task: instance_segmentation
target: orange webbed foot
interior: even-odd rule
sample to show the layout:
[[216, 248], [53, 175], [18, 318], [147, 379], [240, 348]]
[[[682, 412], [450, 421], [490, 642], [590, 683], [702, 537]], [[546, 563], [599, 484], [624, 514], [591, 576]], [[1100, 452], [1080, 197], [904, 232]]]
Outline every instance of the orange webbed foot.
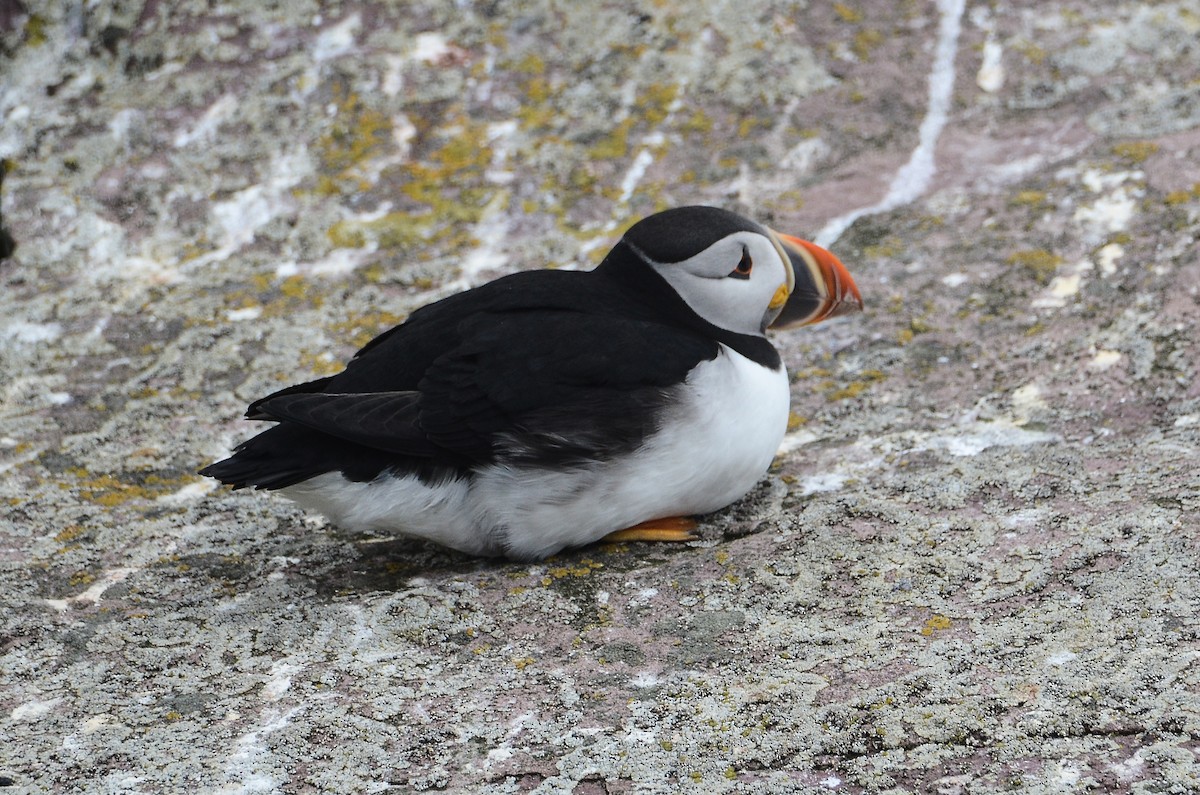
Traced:
[[600, 539], [601, 542], [618, 543], [635, 541], [652, 542], [684, 542], [696, 540], [697, 536], [691, 532], [697, 525], [696, 521], [686, 517], [666, 517], [645, 521], [625, 529], [612, 532]]

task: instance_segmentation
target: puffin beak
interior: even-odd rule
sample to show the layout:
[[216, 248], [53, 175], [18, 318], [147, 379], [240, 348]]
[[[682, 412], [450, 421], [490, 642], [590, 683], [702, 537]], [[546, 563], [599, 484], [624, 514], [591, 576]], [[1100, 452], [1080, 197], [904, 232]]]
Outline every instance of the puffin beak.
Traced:
[[770, 324], [771, 328], [789, 328], [816, 323], [829, 318], [860, 311], [863, 307], [861, 295], [849, 272], [836, 256], [827, 250], [808, 241], [771, 230], [792, 274], [789, 278], [794, 284], [776, 319]]

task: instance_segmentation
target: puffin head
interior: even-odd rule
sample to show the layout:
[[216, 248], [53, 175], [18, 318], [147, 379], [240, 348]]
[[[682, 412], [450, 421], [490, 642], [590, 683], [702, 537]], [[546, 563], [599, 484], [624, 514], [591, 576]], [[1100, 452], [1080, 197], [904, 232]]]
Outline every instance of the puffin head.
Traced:
[[621, 239], [641, 259], [660, 275], [698, 316], [718, 327], [736, 333], [763, 336], [768, 327], [785, 328], [803, 325], [862, 309], [861, 295], [845, 267], [833, 254], [810, 242], [776, 232], [730, 211], [704, 206], [687, 206], [659, 212], [638, 222]]

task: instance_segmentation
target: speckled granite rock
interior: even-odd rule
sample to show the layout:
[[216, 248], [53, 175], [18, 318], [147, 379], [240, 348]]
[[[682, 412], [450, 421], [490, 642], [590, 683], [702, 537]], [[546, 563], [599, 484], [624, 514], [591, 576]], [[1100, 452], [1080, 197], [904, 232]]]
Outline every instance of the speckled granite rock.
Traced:
[[[1200, 398], [1196, 320], [1200, 312], [1200, 1], [1129, 3], [793, 2], [578, 4], [148, 2], [8, 3], [0, 4], [0, 156], [12, 164], [0, 201], [18, 250], [0, 269], [0, 792], [315, 792], [1193, 792], [1199, 790]], [[591, 548], [536, 566], [472, 560], [406, 541], [358, 536], [305, 517], [275, 496], [218, 491], [192, 473], [252, 430], [236, 419], [247, 400], [306, 375], [329, 373], [363, 341], [429, 300], [516, 268], [591, 265], [629, 222], [660, 206], [719, 203], [803, 236], [825, 235], [854, 272], [870, 308], [865, 315], [777, 338], [794, 377], [794, 426], [770, 476], [749, 498], [702, 523], [703, 541], [684, 547]]]

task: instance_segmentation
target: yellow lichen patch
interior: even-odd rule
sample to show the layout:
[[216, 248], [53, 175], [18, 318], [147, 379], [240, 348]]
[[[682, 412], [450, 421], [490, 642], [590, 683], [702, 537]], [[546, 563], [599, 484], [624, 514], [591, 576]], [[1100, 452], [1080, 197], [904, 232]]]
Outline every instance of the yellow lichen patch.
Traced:
[[349, 337], [348, 341], [357, 348], [361, 347], [383, 331], [398, 324], [403, 320], [403, 316], [382, 309], [332, 324], [329, 329], [334, 336], [341, 337]]
[[714, 125], [712, 118], [701, 109], [695, 109], [680, 126], [681, 131], [686, 132], [707, 133], [711, 131]]
[[1164, 203], [1171, 205], [1183, 204], [1189, 202], [1193, 197], [1191, 192], [1179, 190], [1168, 193], [1164, 198]]
[[519, 657], [512, 660], [514, 666], [517, 670], [522, 671], [536, 661], [531, 657]]
[[1159, 150], [1159, 144], [1149, 141], [1134, 141], [1118, 143], [1112, 147], [1113, 154], [1119, 157], [1134, 163], [1142, 163]]
[[853, 43], [851, 48], [857, 57], [862, 61], [869, 61], [871, 51], [884, 42], [884, 37], [883, 33], [877, 30], [869, 28], [865, 28], [856, 32]]
[[361, 190], [370, 186], [364, 183], [362, 167], [369, 160], [381, 155], [394, 145], [392, 133], [393, 127], [391, 119], [381, 112], [364, 105], [358, 94], [339, 84], [334, 91], [336, 115], [329, 130], [316, 141], [315, 148], [320, 164], [321, 175], [316, 192], [325, 195], [334, 195], [351, 190]]
[[312, 292], [312, 285], [304, 277], [297, 275], [286, 277], [279, 285], [279, 292], [287, 298], [312, 304], [318, 307], [323, 301], [321, 296]]
[[375, 263], [363, 268], [359, 271], [365, 281], [369, 283], [380, 283], [385, 279], [387, 272], [386, 268], [381, 263]]
[[342, 372], [343, 364], [328, 353], [324, 352], [318, 354], [303, 350], [300, 354], [299, 363], [302, 368], [318, 376], [327, 376]]
[[833, 375], [832, 371], [826, 368], [820, 367], [812, 367], [798, 370], [793, 374], [792, 379], [794, 381], [806, 380], [814, 378], [828, 378]]
[[375, 239], [381, 248], [397, 248], [414, 244], [428, 238], [454, 245], [465, 245], [472, 242], [464, 227], [481, 219], [494, 198], [508, 198], [487, 182], [484, 175], [493, 158], [486, 124], [461, 116], [444, 129], [441, 146], [419, 162], [406, 163], [401, 168], [405, 180], [400, 188], [404, 195], [427, 208], [427, 212], [395, 212], [370, 222], [360, 222], [363, 234]]
[[[551, 567], [547, 572], [548, 577], [552, 580], [562, 579], [568, 577], [573, 577], [578, 578], [588, 576], [594, 571], [604, 567], [604, 564], [590, 559], [584, 559], [574, 566]], [[547, 578], [543, 578], [543, 584], [548, 584]]]
[[821, 386], [825, 389], [827, 399], [832, 402], [857, 397], [865, 391], [872, 383], [882, 380], [887, 376], [881, 371], [874, 368], [860, 372], [858, 379], [840, 387], [833, 381], [827, 381]]
[[652, 124], [659, 124], [665, 120], [670, 111], [670, 107], [678, 95], [679, 86], [675, 84], [651, 83], [645, 90], [645, 92], [636, 105], [642, 110], [643, 119]]
[[[45, 18], [37, 14], [31, 14], [26, 21], [24, 29], [25, 42], [31, 46], [38, 46], [44, 44], [47, 40], [47, 35], [46, 30], [47, 24]], [[15, 8], [21, 9], [19, 5]]]
[[451, 137], [438, 149], [432, 153], [430, 159], [441, 167], [455, 172], [470, 168], [483, 168], [490, 164], [492, 157], [491, 151], [487, 144], [487, 126], [462, 119], [457, 126], [457, 134]]
[[342, 220], [335, 223], [326, 231], [326, 235], [332, 245], [339, 248], [361, 248], [367, 245], [367, 238], [363, 229], [364, 223], [350, 220]]
[[68, 525], [54, 536], [54, 540], [60, 543], [66, 543], [77, 539], [86, 534], [87, 530], [83, 527], [79, 525]]
[[409, 248], [427, 241], [431, 236], [435, 219], [432, 214], [414, 215], [402, 212], [390, 212], [378, 218], [365, 221], [350, 219], [338, 221], [327, 230], [327, 237], [334, 246], [345, 248], [362, 248], [370, 243], [382, 250], [389, 250]]
[[763, 203], [765, 207], [774, 210], [795, 210], [804, 206], [805, 202], [801, 191], [797, 189], [786, 189], [777, 193], [763, 197]]
[[836, 2], [833, 7], [834, 12], [842, 22], [849, 23], [858, 23], [862, 21], [864, 17], [862, 12], [847, 5], [841, 2]]
[[932, 635], [936, 632], [948, 629], [952, 626], [952, 620], [944, 615], [936, 614], [927, 620], [920, 631], [922, 635], [927, 637]]
[[793, 432], [807, 424], [809, 420], [805, 417], [794, 412], [789, 412], [787, 426], [787, 432]]
[[512, 67], [513, 71], [523, 74], [530, 75], [543, 75], [546, 70], [546, 65], [541, 56], [535, 53], [528, 53], [518, 62]]
[[1024, 206], [1039, 210], [1047, 204], [1047, 193], [1043, 191], [1031, 190], [1026, 190], [1018, 192], [1010, 201], [1010, 204], [1017, 206]]
[[271, 276], [264, 274], [257, 274], [251, 278], [252, 290], [256, 293], [256, 298], [248, 301], [247, 305], [262, 305], [262, 316], [271, 317], [287, 316], [295, 312], [300, 306], [309, 307], [320, 307], [325, 299], [304, 276], [298, 275], [289, 276], [275, 284]]
[[593, 159], [598, 160], [607, 160], [627, 156], [629, 149], [629, 134], [636, 121], [633, 117], [627, 117], [615, 126], [606, 137], [590, 147], [588, 155]]
[[95, 581], [96, 577], [92, 574], [85, 571], [77, 571], [69, 578], [68, 583], [69, 586], [89, 585]]
[[1020, 53], [1029, 61], [1034, 64], [1041, 65], [1046, 59], [1048, 54], [1046, 50], [1039, 46], [1031, 42], [1017, 42], [1012, 48]]
[[737, 134], [739, 138], [747, 138], [756, 126], [762, 126], [763, 122], [759, 119], [752, 116], [742, 118], [738, 125]]
[[1058, 267], [1063, 261], [1061, 257], [1051, 252], [1041, 249], [1031, 249], [1015, 252], [1007, 257], [1006, 262], [1011, 265], [1019, 266], [1030, 274], [1040, 284], [1048, 283]]
[[529, 130], [545, 128], [558, 117], [558, 113], [553, 102], [549, 101], [553, 95], [549, 79], [539, 75], [531, 78], [524, 84], [525, 98], [517, 112], [517, 117], [523, 129]]
[[856, 381], [839, 388], [835, 389], [826, 394], [827, 399], [832, 402], [859, 396], [863, 392], [867, 389], [868, 383]]
[[135, 499], [151, 500], [176, 490], [198, 478], [191, 475], [168, 477], [151, 474], [136, 478], [138, 482], [128, 482], [109, 474], [93, 475], [80, 466], [67, 469], [65, 473], [76, 478], [75, 486], [81, 499], [106, 507], [114, 507]]
[[895, 257], [903, 251], [903, 246], [901, 240], [895, 236], [889, 236], [884, 240], [876, 244], [863, 247], [863, 255], [868, 258], [888, 258]]

